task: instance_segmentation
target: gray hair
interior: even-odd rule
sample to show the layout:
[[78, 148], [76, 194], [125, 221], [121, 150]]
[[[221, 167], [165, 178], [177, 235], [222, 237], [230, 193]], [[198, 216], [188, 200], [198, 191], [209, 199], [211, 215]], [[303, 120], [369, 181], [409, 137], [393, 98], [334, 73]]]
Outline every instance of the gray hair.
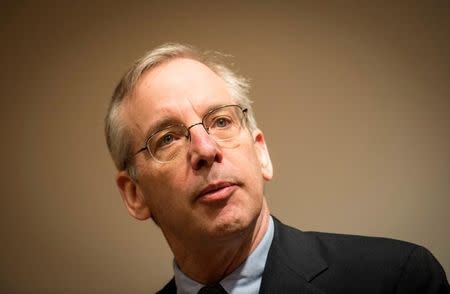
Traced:
[[248, 95], [250, 87], [248, 80], [234, 72], [230, 68], [220, 61], [225, 55], [215, 52], [201, 52], [192, 46], [173, 43], [169, 43], [158, 47], [148, 52], [134, 63], [121, 79], [115, 89], [111, 99], [109, 105], [105, 119], [105, 133], [108, 148], [117, 169], [120, 170], [127, 170], [130, 176], [135, 179], [138, 177], [133, 163], [133, 157], [131, 146], [132, 141], [130, 131], [122, 120], [122, 104], [124, 100], [132, 95], [136, 85], [141, 76], [147, 71], [163, 63], [176, 58], [188, 58], [201, 62], [207, 66], [225, 81], [230, 95], [235, 102], [248, 109], [247, 115], [248, 121], [248, 127], [251, 131], [257, 128], [256, 122]]

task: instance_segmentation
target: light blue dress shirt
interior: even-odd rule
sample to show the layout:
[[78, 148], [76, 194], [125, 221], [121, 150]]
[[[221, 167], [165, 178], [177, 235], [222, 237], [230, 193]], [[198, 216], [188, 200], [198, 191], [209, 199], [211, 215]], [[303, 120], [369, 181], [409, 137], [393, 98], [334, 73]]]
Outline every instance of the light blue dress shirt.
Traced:
[[[264, 270], [267, 257], [273, 237], [274, 229], [273, 219], [270, 216], [269, 221], [269, 226], [263, 238], [256, 248], [246, 260], [234, 271], [222, 280], [220, 283], [227, 292], [231, 294], [245, 294], [258, 293], [261, 284], [262, 276]], [[175, 261], [173, 262], [174, 276], [178, 294], [196, 294], [204, 285], [201, 284], [189, 278], [180, 270]]]

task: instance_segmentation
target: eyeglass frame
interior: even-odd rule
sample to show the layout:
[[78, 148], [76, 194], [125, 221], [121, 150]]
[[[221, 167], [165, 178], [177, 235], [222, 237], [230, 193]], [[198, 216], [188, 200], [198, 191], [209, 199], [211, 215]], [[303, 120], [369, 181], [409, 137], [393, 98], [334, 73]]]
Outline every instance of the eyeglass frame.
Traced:
[[183, 124], [173, 124], [158, 130], [149, 135], [145, 141], [145, 145], [138, 150], [134, 155], [135, 156], [143, 151], [147, 150], [153, 159], [159, 162], [162, 162], [157, 159], [156, 159], [152, 153], [149, 148], [149, 142], [152, 137], [159, 132], [164, 130], [170, 128], [178, 126], [184, 127], [187, 131], [187, 135], [184, 136], [191, 141], [191, 136], [190, 129], [195, 126], [200, 125], [202, 125], [206, 132], [210, 135], [209, 130], [210, 129], [206, 127], [204, 123], [205, 118], [206, 118], [212, 113], [223, 108], [233, 106], [237, 107], [242, 111], [243, 115], [242, 119], [247, 119], [248, 108], [242, 108], [244, 107], [238, 104], [227, 104], [229, 105], [224, 105], [211, 109], [205, 113], [202, 117], [202, 121], [197, 123], [195, 123], [189, 126], [187, 126]]

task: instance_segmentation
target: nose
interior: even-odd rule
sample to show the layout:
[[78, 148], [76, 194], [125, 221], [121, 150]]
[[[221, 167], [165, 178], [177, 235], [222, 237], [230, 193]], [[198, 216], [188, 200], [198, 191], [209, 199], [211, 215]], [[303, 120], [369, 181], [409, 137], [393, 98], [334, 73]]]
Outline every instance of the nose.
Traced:
[[209, 167], [215, 162], [221, 162], [223, 157], [222, 151], [215, 140], [209, 135], [201, 123], [193, 125], [189, 128], [190, 134], [190, 145], [189, 156], [190, 164], [194, 170], [199, 170], [204, 167]]

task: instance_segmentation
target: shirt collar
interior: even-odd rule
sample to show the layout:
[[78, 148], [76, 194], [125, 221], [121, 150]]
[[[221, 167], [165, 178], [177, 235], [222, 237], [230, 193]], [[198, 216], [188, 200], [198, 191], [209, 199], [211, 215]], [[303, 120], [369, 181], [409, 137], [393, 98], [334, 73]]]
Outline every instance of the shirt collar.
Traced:
[[[272, 217], [270, 215], [268, 228], [263, 238], [256, 248], [238, 268], [223, 279], [220, 283], [225, 290], [229, 293], [254, 293], [258, 292], [267, 257], [273, 237], [274, 231], [274, 226]], [[189, 293], [197, 293], [204, 285], [193, 280], [186, 276], [179, 268], [174, 260], [173, 262], [174, 276], [177, 287], [177, 293], [182, 294]]]

